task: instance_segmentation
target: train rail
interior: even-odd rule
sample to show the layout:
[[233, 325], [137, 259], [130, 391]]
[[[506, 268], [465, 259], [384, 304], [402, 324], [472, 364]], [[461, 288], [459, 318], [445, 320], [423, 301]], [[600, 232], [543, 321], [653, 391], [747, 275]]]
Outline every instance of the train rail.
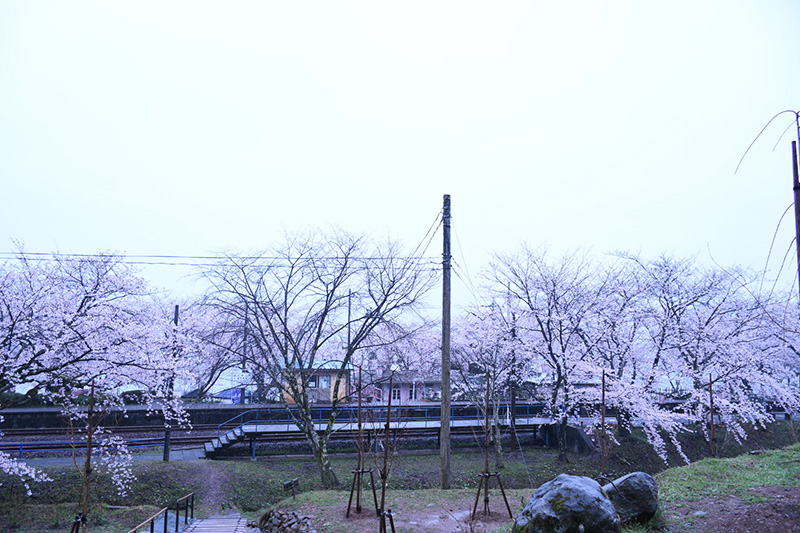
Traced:
[[[60, 454], [74, 450], [82, 454], [86, 448], [86, 443], [79, 433], [74, 440], [69, 440], [69, 433], [63, 429], [32, 428], [24, 429], [4, 430], [4, 436], [0, 440], [0, 451], [19, 458]], [[112, 433], [122, 439], [131, 451], [140, 451], [147, 448], [156, 449], [163, 447], [164, 441], [163, 428], [151, 426], [111, 428]], [[219, 427], [215, 424], [194, 427], [189, 435], [185, 435], [190, 431], [173, 428], [169, 444], [174, 448], [186, 448], [201, 447], [217, 435]], [[303, 433], [296, 429], [277, 432], [260, 434], [254, 440], [254, 444], [270, 444], [275, 445], [295, 443], [305, 444], [305, 437]], [[439, 428], [410, 428], [406, 427], [396, 430], [400, 439], [413, 438], [438, 438]], [[349, 429], [334, 432], [331, 437], [332, 441], [344, 442], [348, 441], [355, 442], [358, 431]], [[451, 434], [455, 436], [469, 436], [475, 434], [475, 428], [463, 427], [452, 427]], [[364, 435], [369, 438], [371, 432], [367, 431]], [[248, 442], [239, 446], [249, 446]], [[94, 450], [98, 449], [95, 443]]]
[[[66, 436], [70, 434], [69, 428], [12, 428], [8, 429], [0, 428], [4, 439], [24, 437], [44, 438], [61, 435]], [[144, 426], [116, 426], [104, 428], [116, 435], [140, 435], [144, 433], [163, 433], [163, 427], [155, 425], [146, 425]], [[218, 424], [206, 424], [202, 425], [194, 425], [190, 428], [180, 428], [172, 427], [172, 433], [188, 432], [206, 435], [207, 434], [216, 433], [218, 428]]]
[[[172, 427], [170, 445], [175, 448], [202, 447], [228, 431], [243, 425], [246, 416], [254, 416], [257, 423], [271, 425], [272, 429], [247, 435], [243, 442], [252, 449], [257, 445], [278, 445], [293, 442], [299, 443], [286, 447], [294, 450], [303, 446], [306, 439], [304, 434], [297, 429], [290, 415], [284, 408], [268, 407], [243, 412], [221, 424], [195, 424], [190, 428]], [[18, 456], [43, 456], [51, 453], [62, 454], [74, 449], [85, 450], [85, 433], [75, 432], [67, 427], [18, 427], [19, 421], [14, 421], [16, 427], [2, 428], [0, 423], [0, 451]], [[419, 437], [437, 439], [439, 434], [438, 423], [440, 418], [438, 406], [401, 406], [393, 411], [392, 417], [407, 423], [408, 427], [393, 429], [401, 439]], [[130, 450], [137, 451], [147, 448], [154, 449], [162, 447], [164, 443], [164, 429], [162, 425], [155, 423], [144, 425], [111, 424], [104, 427], [108, 432], [124, 441]], [[354, 443], [357, 437], [356, 424], [358, 414], [355, 408], [347, 407], [340, 411], [337, 420], [347, 427], [338, 427], [331, 436], [331, 440], [341, 442], [349, 440]], [[483, 418], [474, 405], [452, 406], [451, 420], [462, 419], [474, 419], [479, 425]], [[386, 408], [382, 406], [371, 406], [363, 409], [364, 423], [382, 424]], [[321, 406], [313, 409], [314, 420], [321, 430], [330, 414], [330, 407]], [[517, 417], [541, 412], [541, 406], [532, 404], [517, 406]], [[453, 426], [450, 433], [456, 435], [473, 435], [477, 429], [473, 427], [461, 428]], [[428, 421], [425, 427], [418, 427], [420, 421]], [[8, 419], [6, 425], [13, 425]], [[248, 418], [247, 423], [254, 422]]]

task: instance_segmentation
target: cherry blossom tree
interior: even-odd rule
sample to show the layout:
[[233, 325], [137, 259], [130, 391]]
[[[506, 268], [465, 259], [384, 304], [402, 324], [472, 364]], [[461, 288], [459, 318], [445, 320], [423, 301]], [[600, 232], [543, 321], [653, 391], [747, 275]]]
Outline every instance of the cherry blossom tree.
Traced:
[[[681, 414], [658, 402], [658, 392], [655, 388], [661, 371], [658, 348], [654, 349], [646, 326], [648, 308], [647, 289], [638, 268], [629, 262], [616, 259], [596, 267], [601, 276], [607, 280], [607, 290], [588, 321], [587, 335], [593, 339], [591, 356], [586, 367], [592, 386], [577, 390], [576, 400], [585, 412], [597, 416], [604, 396], [605, 406], [616, 414], [618, 434], [630, 435], [635, 417], [649, 441], [663, 459], [667, 461], [666, 437], [682, 456], [678, 435], [687, 429], [681, 424]], [[599, 388], [604, 380], [606, 384], [605, 395]], [[607, 433], [609, 427], [600, 429]]]
[[[249, 357], [282, 391], [281, 399], [295, 409], [290, 410], [298, 428], [303, 432], [316, 458], [324, 486], [332, 487], [340, 484], [329, 462], [327, 446], [342, 399], [347, 396], [344, 378], [350, 368], [355, 353], [390, 341], [382, 336], [389, 330], [381, 326], [413, 313], [420, 305], [420, 299], [432, 284], [433, 270], [415, 258], [403, 257], [397, 244], [375, 245], [363, 238], [340, 232], [327, 234], [311, 233], [287, 236], [286, 242], [265, 253], [247, 257], [228, 256], [204, 273], [214, 289], [208, 300], [233, 323], [247, 322]], [[321, 432], [312, 418], [309, 381], [318, 367], [322, 364], [335, 364], [336, 373], [333, 377], [330, 416]]]
[[[605, 371], [607, 378], [606, 405], [616, 409], [621, 430], [629, 430], [634, 419], [663, 459], [667, 459], [666, 438], [686, 461], [678, 439], [679, 434], [688, 430], [686, 422], [697, 427], [710, 441], [712, 392], [715, 417], [729, 429], [728, 434], [738, 440], [746, 438], [745, 426], [749, 424], [763, 425], [773, 419], [767, 406], [779, 405], [790, 411], [798, 405], [797, 388], [789, 386], [792, 373], [791, 352], [786, 341], [787, 329], [776, 322], [770, 308], [785, 306], [786, 301], [774, 293], [768, 298], [759, 294], [757, 279], [743, 270], [699, 266], [695, 260], [661, 257], [648, 261], [629, 256], [621, 256], [622, 260], [606, 264], [606, 278], [611, 280], [602, 304], [596, 308], [589, 335], [595, 339], [590, 359], [596, 367], [590, 372], [596, 376]], [[588, 387], [580, 390], [582, 405], [591, 411], [598, 403], [598, 387]], [[681, 403], [679, 411], [669, 407], [664, 401]]]
[[510, 392], [512, 383], [523, 378], [516, 363], [517, 351], [523, 348], [516, 336], [513, 315], [505, 316], [501, 305], [493, 304], [484, 306], [477, 306], [466, 312], [456, 323], [451, 341], [453, 370], [451, 374], [453, 382], [453, 398], [458, 399], [466, 399], [473, 403], [483, 415], [481, 419], [485, 419], [487, 386], [490, 400], [491, 433], [494, 459], [497, 468], [503, 468], [502, 447], [502, 427], [500, 415], [501, 400]]
[[[507, 297], [519, 306], [516, 327], [522, 347], [518, 349], [541, 387], [549, 391], [550, 412], [559, 422], [560, 459], [566, 459], [564, 438], [568, 416], [579, 408], [595, 413], [600, 400], [600, 377], [604, 372], [608, 378], [606, 404], [616, 410], [622, 430], [629, 430], [634, 420], [666, 461], [666, 437], [682, 455], [677, 437], [686, 428], [682, 421], [695, 422], [708, 439], [711, 396], [715, 413], [736, 440], [745, 438], [747, 424], [763, 425], [773, 419], [767, 406], [779, 405], [788, 410], [798, 409], [798, 388], [790, 385], [796, 377], [797, 362], [792, 322], [777, 318], [787, 301], [775, 292], [762, 296], [756, 278], [742, 270], [700, 266], [693, 260], [661, 257], [650, 261], [623, 255], [598, 263], [579, 253], [551, 260], [545, 251], [525, 248], [518, 254], [497, 256], [488, 273], [496, 297]], [[664, 399], [681, 402], [679, 412], [665, 407]]]
[[[127, 387], [137, 386], [145, 390], [151, 405], [168, 412], [181, 413], [181, 408], [176, 401], [168, 401], [163, 384], [166, 376], [180, 375], [180, 362], [167, 355], [156, 309], [159, 304], [142, 279], [118, 256], [106, 254], [91, 256], [30, 256], [21, 251], [17, 257], [0, 266], [0, 391], [24, 390], [29, 397], [35, 394], [60, 407], [75, 429], [74, 437], [102, 434], [101, 423], [102, 413], [122, 406], [121, 392]], [[125, 448], [116, 444], [117, 454], [111, 454], [113, 439], [107, 438], [97, 441], [104, 451], [100, 463], [83, 465], [84, 471], [99, 473], [105, 463], [122, 492], [130, 479], [124, 468]], [[3, 471], [31, 476], [30, 470], [4, 456], [0, 461]], [[84, 404], [84, 394], [92, 385], [95, 391], [91, 417]], [[88, 476], [84, 494], [89, 492]]]
[[591, 377], [591, 357], [598, 339], [592, 337], [589, 330], [592, 317], [606, 297], [609, 281], [604, 277], [597, 277], [593, 266], [587, 254], [573, 253], [551, 262], [546, 249], [535, 250], [525, 246], [520, 253], [495, 256], [486, 275], [498, 297], [506, 297], [520, 308], [515, 331], [528, 352], [528, 370], [549, 392], [547, 401], [550, 413], [557, 421], [557, 435], [559, 446], [559, 460], [567, 461], [567, 445], [566, 438], [568, 419], [577, 407], [575, 393], [576, 387]]
[[245, 347], [247, 332], [244, 324], [235, 322], [228, 316], [217, 312], [214, 306], [199, 300], [182, 307], [181, 328], [185, 335], [183, 341], [186, 345], [185, 351], [188, 379], [185, 383], [189, 385], [195, 397], [202, 398], [207, 395], [224, 373], [233, 368], [247, 364], [247, 351]]
[[9, 392], [22, 385], [30, 396], [38, 392], [46, 395], [62, 387], [84, 387], [98, 368], [108, 367], [111, 359], [129, 342], [133, 330], [131, 320], [137, 313], [126, 304], [145, 293], [144, 283], [127, 269], [116, 256], [102, 255], [88, 259], [75, 259], [58, 256], [51, 258], [34, 258], [21, 254], [18, 258], [5, 264], [0, 272], [0, 366], [0, 391]]
[[[681, 412], [697, 422], [710, 420], [711, 392], [716, 414], [737, 440], [746, 438], [745, 424], [763, 425], [774, 419], [766, 407], [773, 402], [790, 410], [796, 409], [798, 404], [798, 390], [789, 386], [792, 370], [783, 339], [778, 335], [768, 309], [780, 303], [759, 294], [757, 277], [737, 269], [724, 270], [717, 267], [701, 267], [691, 260], [677, 260], [663, 257], [649, 262], [638, 261], [639, 265], [651, 280], [648, 286], [649, 314], [647, 318], [648, 339], [651, 351], [658, 357], [656, 365], [660, 370], [651, 380], [682, 399]], [[709, 424], [699, 424], [708, 439]]]
[[[32, 467], [4, 452], [0, 452], [0, 471], [12, 476], [19, 478], [23, 482], [28, 496], [32, 495], [30, 484], [32, 482], [40, 482], [53, 481], [50, 477], [41, 471]], [[4, 421], [1, 415], [0, 417], [0, 422]]]

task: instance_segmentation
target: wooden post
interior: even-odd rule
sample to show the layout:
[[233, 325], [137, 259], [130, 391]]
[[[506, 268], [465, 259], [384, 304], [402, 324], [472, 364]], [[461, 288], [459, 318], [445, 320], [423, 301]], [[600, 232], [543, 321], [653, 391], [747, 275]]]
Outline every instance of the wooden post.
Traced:
[[[357, 469], [361, 470], [363, 466], [363, 435], [362, 412], [362, 368], [360, 365], [358, 368], [358, 440], [358, 446]], [[357, 507], [357, 512], [360, 512], [360, 500], [358, 500]]]
[[798, 266], [798, 291], [800, 291], [800, 180], [798, 168], [798, 161], [797, 142], [792, 140], [792, 155], [793, 177], [793, 187], [796, 229], [796, 246]]
[[606, 420], [605, 413], [606, 415], [605, 392], [606, 387], [605, 380], [605, 370], [602, 371], [601, 392], [601, 469], [601, 475], [605, 475], [607, 468], [607, 460], [606, 453], [607, 455], [606, 444]]
[[449, 489], [451, 485], [450, 442], [450, 403], [451, 399], [450, 384], [450, 326], [451, 272], [450, 221], [451, 217], [450, 202], [450, 195], [445, 193], [443, 204], [443, 259], [442, 263], [443, 273], [442, 324], [441, 380], [440, 449], [441, 473], [441, 489]]
[[484, 489], [484, 513], [487, 517], [490, 513], [489, 508], [489, 458], [490, 436], [490, 419], [489, 415], [490, 409], [490, 373], [487, 367], [486, 378], [485, 418], [485, 458], [484, 473], [485, 475], [483, 480], [485, 488]]
[[713, 386], [712, 377], [709, 373], [709, 387], [710, 409], [710, 445], [712, 457], [716, 457], [717, 455], [715, 430], [714, 411]]
[[[390, 511], [387, 513], [385, 507], [385, 503], [386, 487], [388, 479], [389, 445], [390, 445], [389, 434], [390, 434], [392, 389], [393, 385], [393, 375], [390, 374], [386, 424], [385, 423], [384, 448], [384, 456], [382, 469], [380, 473], [382, 484], [381, 490], [380, 511], [380, 533], [387, 533], [387, 521], [386, 523], [387, 514], [391, 517]], [[393, 519], [391, 522], [391, 530], [394, 531]]]
[[[164, 437], [163, 460], [168, 463], [170, 459], [171, 437], [171, 430], [170, 421], [166, 419], [166, 413], [165, 416], [165, 430]], [[179, 306], [175, 304], [174, 313], [173, 342], [173, 358], [177, 358], [177, 331], [179, 312]], [[173, 399], [174, 376], [170, 376], [168, 379], [168, 385], [167, 400], [170, 401]]]
[[489, 481], [491, 477], [496, 477], [510, 518], [514, 518], [500, 477], [499, 472], [490, 473], [489, 468], [490, 425], [489, 413], [490, 409], [490, 373], [487, 367], [486, 380], [485, 419], [485, 464], [484, 471], [479, 474], [479, 484], [472, 512], [472, 519], [474, 520], [476, 516], [478, 502], [480, 498], [481, 490], [484, 489], [484, 516], [490, 516], [489, 501]]
[[[515, 348], [512, 343], [512, 348], [511, 357], [512, 355], [510, 378], [511, 376], [510, 392], [511, 396], [510, 401], [510, 423], [512, 434], [517, 439], [516, 418], [516, 400], [517, 378], [516, 370], [517, 366]], [[512, 324], [511, 335], [512, 339], [516, 339], [516, 315], [512, 310], [511, 314]]]
[[356, 513], [361, 513], [362, 509], [361, 504], [361, 492], [364, 474], [369, 473], [376, 513], [380, 517], [372, 467], [368, 469], [364, 468], [363, 453], [363, 434], [362, 411], [362, 367], [358, 365], [358, 436], [357, 447], [358, 453], [357, 464], [357, 468], [351, 472], [354, 476], [351, 488], [346, 515], [349, 519], [350, 512], [352, 505], [353, 493], [356, 492]]

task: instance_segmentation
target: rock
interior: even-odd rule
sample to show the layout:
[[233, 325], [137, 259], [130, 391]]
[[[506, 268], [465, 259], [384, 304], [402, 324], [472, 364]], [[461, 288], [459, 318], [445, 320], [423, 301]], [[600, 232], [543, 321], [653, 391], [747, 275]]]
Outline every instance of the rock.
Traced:
[[261, 517], [256, 525], [261, 533], [317, 533], [313, 527], [310, 517], [301, 515], [296, 512], [285, 512], [278, 509], [272, 509], [266, 513]]
[[540, 486], [525, 507], [517, 517], [512, 529], [512, 533], [611, 533], [620, 531], [620, 519], [611, 501], [603, 491], [599, 483], [587, 477], [562, 474], [556, 478]]
[[634, 522], [644, 523], [650, 520], [656, 513], [658, 506], [658, 487], [653, 477], [643, 472], [633, 472], [615, 480], [601, 488], [613, 503], [623, 523]]

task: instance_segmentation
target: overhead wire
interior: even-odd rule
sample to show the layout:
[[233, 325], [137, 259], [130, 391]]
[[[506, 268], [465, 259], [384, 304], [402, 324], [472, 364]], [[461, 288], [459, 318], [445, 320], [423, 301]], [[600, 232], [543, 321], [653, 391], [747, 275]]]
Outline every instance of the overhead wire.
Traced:
[[454, 260], [452, 266], [452, 271], [455, 275], [458, 280], [462, 283], [467, 291], [471, 296], [475, 303], [479, 302], [479, 299], [477, 293], [474, 289], [474, 287], [470, 281], [461, 274], [460, 267]]
[[411, 256], [417, 255], [418, 251], [427, 238], [429, 240], [425, 243], [425, 247], [420, 255], [422, 255], [427, 252], [427, 250], [436, 234], [438, 230], [442, 225], [443, 221], [443, 215], [441, 210], [440, 210], [429, 227], [426, 233], [422, 238], [413, 251], [412, 250]]
[[453, 223], [453, 233], [455, 237], [457, 248], [459, 252], [459, 256], [463, 259], [464, 263], [463, 269], [465, 278], [459, 274], [458, 269], [462, 267], [457, 260], [453, 258], [454, 273], [455, 271], [456, 276], [465, 286], [465, 287], [472, 297], [473, 301], [478, 304], [479, 298], [466, 262], [466, 257], [463, 252], [463, 249], [461, 245], [458, 231]]
[[[49, 262], [61, 259], [66, 260], [96, 260], [116, 257], [121, 263], [137, 265], [158, 266], [217, 266], [222, 261], [234, 259], [246, 261], [272, 261], [291, 260], [291, 257], [266, 256], [240, 256], [230, 255], [208, 256], [150, 255], [101, 254], [77, 254], [34, 252], [10, 252], [0, 251], [0, 260], [26, 259], [32, 261]], [[416, 261], [420, 264], [428, 263], [433, 264], [438, 264], [438, 257], [408, 256], [393, 257], [401, 260]], [[377, 256], [357, 256], [352, 259], [363, 261], [376, 261], [388, 259], [391, 257]], [[314, 260], [340, 260], [344, 256], [316, 256]], [[175, 259], [175, 261], [160, 261], [156, 259]], [[154, 259], [149, 262], [143, 259]]]
[[[795, 122], [797, 125], [798, 133], [798, 137], [800, 137], [800, 112], [793, 110], [785, 110], [776, 114], [766, 123], [747, 148], [740, 159], [734, 171], [734, 174], [738, 173], [739, 168], [751, 149], [766, 130], [772, 123], [775, 120], [780, 116], [787, 113], [793, 114], [795, 117]], [[782, 133], [781, 137], [783, 136], [788, 129]]]
[[[763, 283], [766, 277], [771, 258], [776, 242], [780, 227], [786, 215], [793, 206], [792, 202], [786, 209], [781, 216], [776, 226], [770, 245], [765, 264], [759, 289], [763, 289]], [[774, 292], [786, 261], [786, 254], [770, 291], [770, 295]]]
[[[252, 255], [243, 256], [222, 254], [218, 255], [127, 254], [113, 252], [88, 254], [80, 253], [9, 251], [0, 251], [0, 260], [4, 259], [8, 260], [24, 258], [33, 261], [54, 261], [60, 259], [72, 260], [77, 259], [104, 259], [110, 257], [117, 257], [119, 261], [126, 264], [152, 266], [216, 266], [222, 261], [234, 259], [244, 261], [274, 261], [289, 260], [293, 258], [280, 256]], [[428, 264], [438, 264], [440, 260], [436, 257], [426, 257], [425, 255], [438, 229], [443, 224], [440, 210], [431, 224], [410, 255], [392, 258], [414, 261], [419, 265]], [[362, 261], [374, 261], [390, 259], [389, 257], [377, 256], [352, 257]], [[340, 260], [343, 256], [316, 256], [314, 260]]]
[[[411, 257], [416, 256], [423, 258], [427, 252], [433, 240], [442, 224], [442, 212], [439, 211], [423, 237], [422, 238], [412, 252]], [[432, 270], [434, 271], [441, 267], [437, 257], [435, 261], [432, 258], [428, 263], [436, 265]], [[422, 261], [418, 261], [416, 266], [418, 268], [422, 266]], [[420, 248], [424, 245], [420, 253]]]

